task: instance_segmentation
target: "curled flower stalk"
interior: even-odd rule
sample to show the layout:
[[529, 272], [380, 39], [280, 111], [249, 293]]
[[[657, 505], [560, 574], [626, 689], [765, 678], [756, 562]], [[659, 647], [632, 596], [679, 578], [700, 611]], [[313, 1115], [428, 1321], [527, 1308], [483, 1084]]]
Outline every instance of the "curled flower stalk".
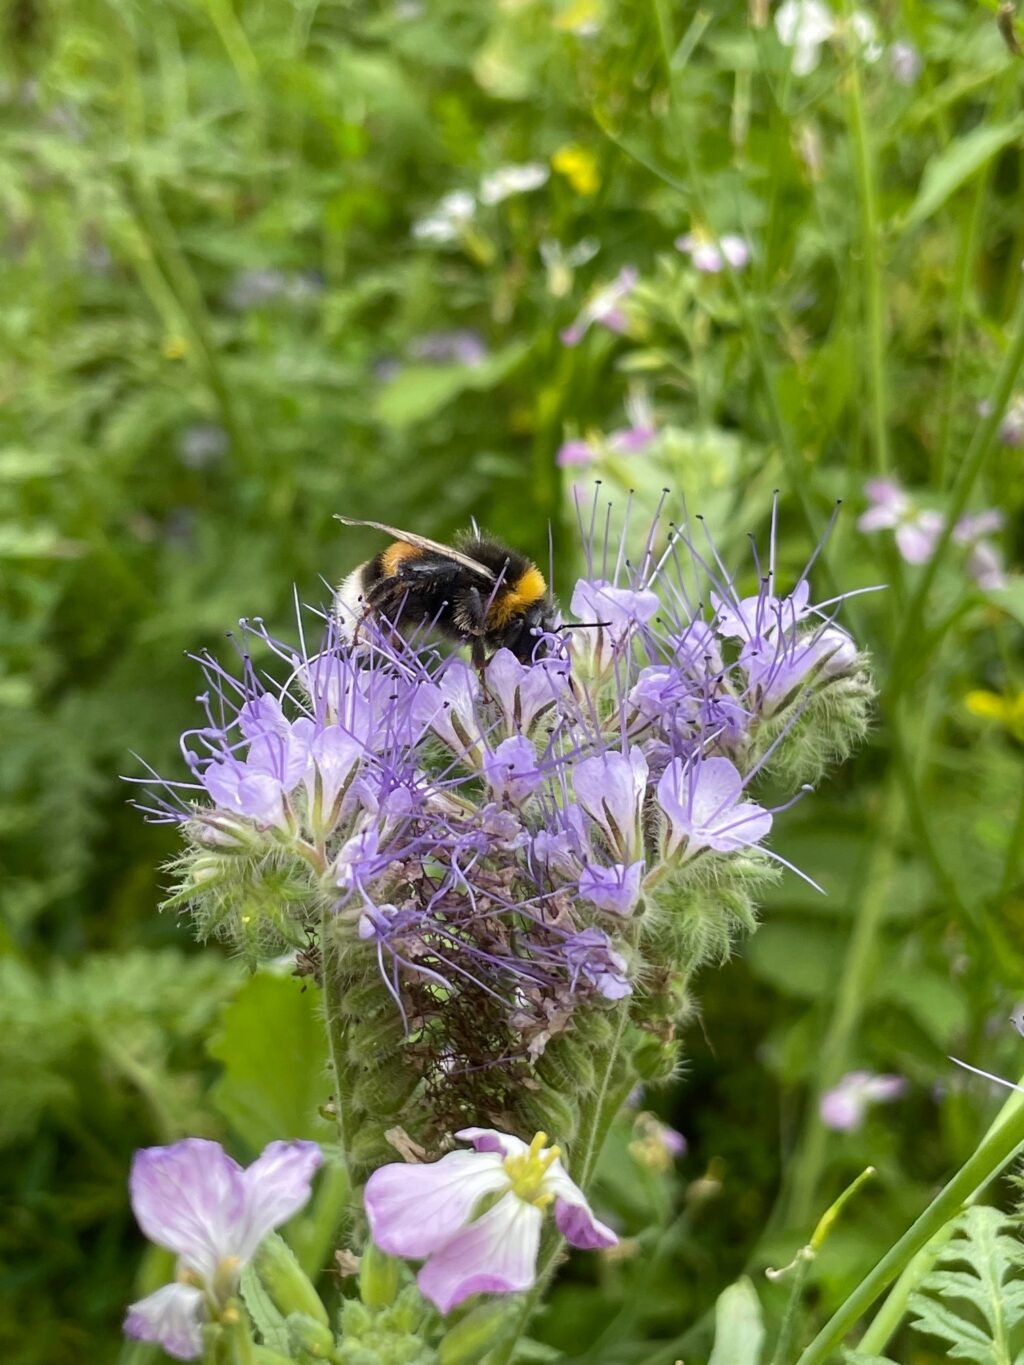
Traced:
[[[865, 657], [836, 620], [842, 601], [814, 603], [807, 571], [786, 592], [776, 576], [775, 535], [740, 587], [705, 531], [667, 525], [659, 514], [640, 540], [599, 528], [597, 504], [580, 516], [586, 570], [571, 593], [572, 622], [543, 637], [530, 664], [500, 649], [480, 675], [456, 654], [440, 653], [425, 622], [363, 622], [356, 643], [325, 613], [316, 645], [285, 646], [256, 622], [245, 629], [235, 672], [204, 656], [203, 725], [181, 737], [189, 782], [148, 782], [150, 818], [179, 822], [185, 840], [170, 905], [192, 912], [198, 931], [239, 945], [253, 960], [301, 948], [323, 988], [342, 1141], [355, 1189], [366, 1183], [366, 1216], [380, 1249], [422, 1262], [420, 1290], [444, 1312], [472, 1293], [514, 1293], [534, 1285], [543, 1214], [553, 1204], [554, 1226], [576, 1246], [608, 1246], [615, 1235], [591, 1214], [585, 1195], [607, 1127], [632, 1086], [672, 1075], [694, 973], [754, 926], [756, 890], [787, 864], [766, 844], [776, 817], [863, 735], [872, 693]], [[397, 1167], [386, 1135], [398, 1129], [429, 1158], [442, 1155], [456, 1133], [476, 1146], [422, 1166]], [[417, 1220], [418, 1196], [439, 1201], [437, 1218]], [[783, 796], [769, 802], [762, 783], [768, 774]]]

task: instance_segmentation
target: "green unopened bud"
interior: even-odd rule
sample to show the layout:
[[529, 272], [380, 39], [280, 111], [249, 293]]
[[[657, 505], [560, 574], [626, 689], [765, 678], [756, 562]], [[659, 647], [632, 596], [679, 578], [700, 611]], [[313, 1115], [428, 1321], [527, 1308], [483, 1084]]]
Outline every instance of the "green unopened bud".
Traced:
[[279, 1235], [273, 1234], [263, 1241], [253, 1263], [257, 1276], [276, 1307], [286, 1317], [295, 1314], [301, 1314], [325, 1326], [329, 1323], [328, 1313], [314, 1287], [291, 1250]]
[[392, 1307], [384, 1311], [378, 1319], [378, 1325], [397, 1335], [418, 1333], [423, 1323], [425, 1314], [429, 1312], [415, 1284], [408, 1284], [398, 1295]]
[[441, 1365], [477, 1365], [491, 1349], [497, 1345], [505, 1334], [516, 1311], [515, 1307], [504, 1303], [488, 1303], [474, 1309], [445, 1335], [440, 1344], [439, 1357]]
[[372, 1309], [386, 1308], [393, 1303], [398, 1291], [400, 1264], [397, 1259], [384, 1253], [371, 1240], [362, 1253], [359, 1274], [360, 1294], [363, 1304]]
[[335, 1338], [329, 1328], [319, 1321], [301, 1313], [292, 1313], [286, 1318], [290, 1344], [293, 1351], [300, 1351], [316, 1360], [329, 1360], [334, 1357], [336, 1346]]
[[257, 1343], [253, 1348], [253, 1359], [256, 1365], [294, 1365], [289, 1357], [284, 1356], [268, 1347]]
[[341, 1311], [341, 1320], [343, 1335], [346, 1340], [354, 1338], [358, 1339], [370, 1331], [373, 1321], [370, 1311], [360, 1302], [351, 1299], [345, 1301]]

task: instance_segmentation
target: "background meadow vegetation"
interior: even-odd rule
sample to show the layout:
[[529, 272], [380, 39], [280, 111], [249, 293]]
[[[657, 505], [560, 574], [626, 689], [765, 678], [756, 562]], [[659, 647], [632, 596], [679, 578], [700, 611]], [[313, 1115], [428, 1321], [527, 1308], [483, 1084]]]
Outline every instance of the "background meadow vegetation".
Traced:
[[[746, 1268], [776, 1334], [789, 1286], [762, 1273], [789, 1261], [834, 1198], [870, 1163], [877, 1172], [847, 1203], [812, 1266], [794, 1338], [805, 1343], [975, 1147], [1005, 1096], [950, 1064], [949, 1053], [1011, 1079], [1024, 1070], [1024, 1044], [1009, 1020], [1024, 993], [1022, 416], [1014, 401], [1024, 343], [1024, 71], [1011, 16], [972, 0], [896, 0], [870, 7], [870, 28], [840, 2], [816, 45], [767, 5], [481, 0], [8, 0], [0, 46], [0, 500], [3, 929], [0, 950], [0, 1355], [11, 1364], [156, 1360], [154, 1349], [120, 1341], [123, 1304], [167, 1277], [156, 1251], [143, 1264], [124, 1186], [132, 1149], [190, 1133], [220, 1137], [244, 1160], [274, 1136], [322, 1136], [323, 1066], [314, 987], [195, 948], [186, 923], [156, 912], [176, 836], [130, 809], [119, 773], [140, 772], [130, 753], [180, 776], [177, 735], [194, 721], [198, 673], [184, 652], [225, 647], [224, 632], [258, 614], [280, 635], [294, 628], [293, 592], [314, 603], [380, 539], [338, 527], [336, 511], [446, 537], [472, 517], [546, 563], [551, 527], [556, 586], [567, 600], [579, 554], [569, 490], [594, 478], [649, 510], [666, 485], [672, 515], [704, 513], [725, 561], [740, 565], [780, 489], [779, 560], [792, 581], [843, 498], [845, 505], [812, 574], [818, 595], [886, 583], [851, 602], [842, 619], [874, 653], [882, 693], [866, 750], [776, 825], [775, 846], [828, 891], [785, 877], [744, 953], [703, 977], [684, 1077], [642, 1101], [686, 1136], [687, 1153], [673, 1160], [628, 1115], [617, 1128], [600, 1174], [599, 1204], [627, 1237], [616, 1256], [563, 1271], [530, 1358], [633, 1365], [707, 1361], [714, 1300]], [[890, 531], [859, 532], [866, 480], [895, 477], [916, 501], [898, 514], [945, 518], [926, 563], [906, 564]], [[904, 1078], [902, 1093], [847, 1132], [823, 1125], [820, 1098], [858, 1069]], [[980, 577], [952, 523], [989, 507], [1005, 519], [988, 547], [1006, 566]], [[575, 346], [561, 337], [601, 287], [624, 280], [620, 331], [595, 322]], [[900, 1362], [946, 1359], [945, 1345], [903, 1322], [886, 1350]], [[712, 271], [707, 246], [742, 238], [739, 263]]]

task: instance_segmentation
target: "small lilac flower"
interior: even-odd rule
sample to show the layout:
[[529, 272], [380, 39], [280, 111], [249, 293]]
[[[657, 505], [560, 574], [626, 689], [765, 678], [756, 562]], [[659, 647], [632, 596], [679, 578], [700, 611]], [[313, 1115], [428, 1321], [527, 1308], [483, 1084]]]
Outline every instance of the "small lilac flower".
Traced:
[[526, 736], [518, 735], [506, 739], [484, 757], [484, 772], [492, 794], [497, 801], [506, 801], [518, 806], [535, 793], [544, 781], [544, 774], [538, 767], [534, 746]]
[[412, 227], [412, 236], [417, 240], [438, 244], [448, 243], [458, 239], [475, 214], [476, 202], [474, 195], [468, 191], [456, 190], [444, 195], [432, 212], [416, 220]]
[[[1024, 395], [1017, 394], [1012, 398], [1002, 418], [999, 429], [999, 440], [1003, 445], [1013, 448], [1021, 448], [1024, 444]], [[979, 405], [979, 412], [982, 416], [987, 415], [982, 409], [990, 406], [986, 403]]]
[[681, 849], [683, 862], [705, 849], [726, 853], [753, 846], [770, 833], [772, 815], [756, 803], [742, 800], [743, 780], [735, 765], [722, 756], [688, 762], [681, 758], [673, 759], [658, 782], [657, 797], [667, 821], [664, 856], [672, 859]]
[[182, 432], [178, 444], [178, 455], [181, 462], [186, 468], [197, 471], [205, 469], [215, 464], [226, 455], [230, 447], [229, 437], [224, 428], [214, 423], [203, 422], [191, 425]]
[[865, 1070], [849, 1072], [834, 1086], [821, 1096], [819, 1111], [822, 1122], [834, 1131], [849, 1132], [858, 1130], [863, 1124], [867, 1111], [873, 1104], [890, 1102], [903, 1094], [907, 1085], [905, 1078], [894, 1074], [877, 1075]]
[[693, 265], [699, 272], [717, 274], [727, 267], [737, 271], [744, 269], [751, 261], [751, 249], [748, 240], [738, 234], [728, 233], [716, 239], [699, 232], [690, 232], [677, 238], [674, 244], [677, 250], [689, 256]]
[[333, 883], [345, 893], [362, 886], [374, 876], [381, 867], [382, 860], [379, 854], [379, 832], [375, 826], [368, 826], [351, 835], [342, 845], [332, 865]]
[[511, 196], [529, 192], [541, 187], [546, 183], [550, 175], [548, 167], [539, 162], [503, 166], [481, 179], [479, 190], [479, 201], [485, 205], [496, 205]]
[[475, 1293], [513, 1293], [527, 1289], [534, 1283], [544, 1209], [553, 1203], [558, 1230], [576, 1247], [597, 1249], [616, 1245], [616, 1234], [593, 1216], [585, 1196], [561, 1165], [559, 1147], [546, 1147], [547, 1135], [538, 1132], [531, 1144], [492, 1129], [466, 1128], [455, 1135], [474, 1144], [475, 1151], [455, 1151], [430, 1164], [383, 1166], [372, 1174], [365, 1188], [365, 1207], [374, 1243], [387, 1253], [407, 1259], [425, 1259], [416, 1279], [421, 1291], [444, 1315]]
[[648, 1111], [641, 1111], [636, 1115], [633, 1125], [633, 1138], [629, 1144], [630, 1154], [643, 1166], [659, 1174], [664, 1174], [671, 1170], [674, 1161], [687, 1153], [687, 1142], [683, 1135]]
[[603, 998], [615, 1001], [624, 998], [633, 992], [627, 976], [625, 959], [613, 949], [608, 935], [596, 927], [590, 927], [567, 938], [562, 946], [564, 956], [570, 971], [570, 987], [575, 989], [581, 974]]
[[413, 360], [438, 364], [459, 364], [471, 367], [480, 366], [488, 357], [488, 348], [479, 333], [466, 329], [430, 332], [409, 342], [408, 353]]
[[793, 49], [791, 68], [795, 76], [806, 76], [816, 68], [820, 60], [819, 48], [835, 34], [836, 24], [832, 11], [820, 0], [784, 0], [775, 13], [775, 27], [780, 43]]
[[150, 1241], [178, 1255], [178, 1281], [131, 1305], [123, 1328], [128, 1336], [158, 1344], [178, 1359], [194, 1359], [202, 1355], [202, 1324], [208, 1312], [224, 1307], [224, 1298], [234, 1292], [241, 1270], [252, 1259], [263, 1239], [302, 1208], [310, 1198], [312, 1177], [322, 1161], [319, 1145], [308, 1141], [272, 1142], [246, 1170], [242, 1168], [216, 1142], [188, 1138], [168, 1146], [137, 1151], [130, 1176], [130, 1198], [139, 1226]]
[[1009, 579], [1005, 571], [999, 552], [990, 542], [983, 540], [973, 545], [968, 556], [967, 570], [979, 587], [986, 591], [993, 591], [1006, 588], [1009, 584]]
[[556, 464], [563, 468], [590, 464], [600, 456], [600, 448], [597, 442], [590, 441], [579, 438], [574, 438], [562, 443], [556, 454]]
[[997, 532], [1003, 528], [1005, 520], [1002, 512], [997, 509], [988, 509], [978, 513], [964, 515], [956, 522], [952, 534], [954, 542], [961, 545], [969, 545], [990, 534]]
[[769, 592], [739, 599], [722, 598], [713, 592], [712, 603], [716, 611], [716, 628], [722, 636], [757, 644], [772, 637], [777, 631], [792, 629], [809, 614], [809, 583], [804, 578], [789, 596], [781, 599]]
[[625, 404], [628, 421], [628, 426], [610, 432], [607, 441], [609, 451], [616, 455], [629, 455], [643, 453], [658, 436], [652, 405], [648, 394], [642, 388], [636, 388], [630, 394]]
[[561, 332], [561, 339], [564, 345], [571, 347], [578, 345], [592, 325], [599, 325], [617, 334], [623, 334], [627, 328], [627, 317], [621, 303], [633, 292], [639, 282], [639, 272], [631, 265], [622, 268], [615, 280], [599, 289], [585, 305], [572, 325]]
[[925, 563], [931, 556], [943, 527], [942, 514], [926, 509], [918, 511], [904, 490], [893, 480], [880, 479], [867, 481], [864, 492], [872, 505], [858, 520], [857, 527], [863, 533], [869, 534], [881, 529], [894, 529], [897, 547], [905, 562], [915, 565]]
[[906, 87], [913, 86], [920, 75], [923, 64], [920, 52], [909, 42], [898, 40], [890, 45], [888, 52], [889, 65], [893, 77], [899, 85]]
[[629, 865], [620, 863], [606, 867], [589, 863], [582, 871], [578, 882], [579, 895], [599, 908], [624, 917], [631, 915], [640, 898], [644, 864], [641, 859]]
[[601, 830], [609, 845], [624, 862], [631, 863], [639, 856], [643, 849], [642, 816], [648, 776], [648, 763], [642, 751], [634, 746], [627, 755], [617, 751], [609, 751], [577, 761], [573, 769], [573, 785], [576, 802], [590, 820]]

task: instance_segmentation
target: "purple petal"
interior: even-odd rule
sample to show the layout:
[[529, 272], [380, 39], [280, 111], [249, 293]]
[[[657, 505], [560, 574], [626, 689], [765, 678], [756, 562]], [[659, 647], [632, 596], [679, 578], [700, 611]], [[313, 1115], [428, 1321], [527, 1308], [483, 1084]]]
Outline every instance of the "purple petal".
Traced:
[[529, 1145], [516, 1136], [493, 1129], [478, 1127], [470, 1127], [456, 1131], [455, 1137], [462, 1141], [471, 1142], [477, 1152], [499, 1152], [503, 1157], [521, 1155], [529, 1150]]
[[579, 439], [574, 439], [565, 442], [561, 445], [556, 455], [556, 464], [560, 467], [580, 466], [592, 463], [596, 456], [596, 452], [589, 442]]
[[433, 1163], [420, 1165], [388, 1164], [371, 1174], [365, 1189], [364, 1202], [373, 1240], [383, 1251], [405, 1258], [419, 1258], [430, 1254], [446, 1244], [468, 1220], [480, 1198], [508, 1186], [508, 1178], [502, 1167], [502, 1158], [498, 1153], [456, 1151]]
[[628, 866], [620, 863], [609, 867], [589, 865], [583, 869], [578, 883], [579, 894], [597, 907], [622, 916], [630, 915], [639, 901], [644, 864], [643, 860], [639, 860]]
[[766, 837], [772, 829], [772, 815], [755, 802], [744, 802], [733, 807], [708, 823], [700, 833], [708, 846], [718, 852], [731, 852], [751, 846]]
[[698, 830], [719, 819], [736, 805], [742, 790], [742, 778], [734, 764], [724, 757], [714, 757], [699, 762], [690, 781], [690, 817], [693, 827]]
[[572, 1244], [580, 1249], [595, 1250], [609, 1247], [618, 1244], [618, 1237], [612, 1230], [595, 1217], [582, 1190], [571, 1179], [560, 1161], [556, 1159], [545, 1177], [545, 1190], [556, 1194], [555, 1219], [560, 1232]]
[[510, 1293], [528, 1289], [534, 1282], [543, 1214], [540, 1209], [509, 1193], [475, 1222], [464, 1227], [432, 1255], [416, 1277], [422, 1293], [444, 1314], [474, 1293]]
[[129, 1306], [123, 1329], [126, 1335], [134, 1339], [158, 1344], [167, 1353], [179, 1359], [188, 1360], [200, 1357], [203, 1349], [202, 1330], [204, 1295], [197, 1287], [178, 1283], [169, 1284]]
[[172, 1251], [207, 1281], [211, 1280], [222, 1258], [238, 1255], [238, 1246], [244, 1235], [246, 1223], [246, 1192], [241, 1169], [216, 1142], [200, 1139], [186, 1139], [170, 1146], [144, 1149], [135, 1153], [129, 1182], [131, 1203], [140, 1227], [149, 1240]]
[[931, 557], [937, 540], [942, 530], [943, 520], [940, 514], [928, 510], [918, 514], [913, 521], [901, 525], [896, 531], [896, 541], [900, 554], [907, 563], [916, 565], [924, 563]]
[[322, 1160], [321, 1148], [314, 1141], [272, 1141], [257, 1159], [242, 1174], [247, 1204], [247, 1211], [245, 1235], [235, 1254], [244, 1262], [249, 1260], [267, 1234], [285, 1223], [307, 1203], [311, 1194], [311, 1181]]

